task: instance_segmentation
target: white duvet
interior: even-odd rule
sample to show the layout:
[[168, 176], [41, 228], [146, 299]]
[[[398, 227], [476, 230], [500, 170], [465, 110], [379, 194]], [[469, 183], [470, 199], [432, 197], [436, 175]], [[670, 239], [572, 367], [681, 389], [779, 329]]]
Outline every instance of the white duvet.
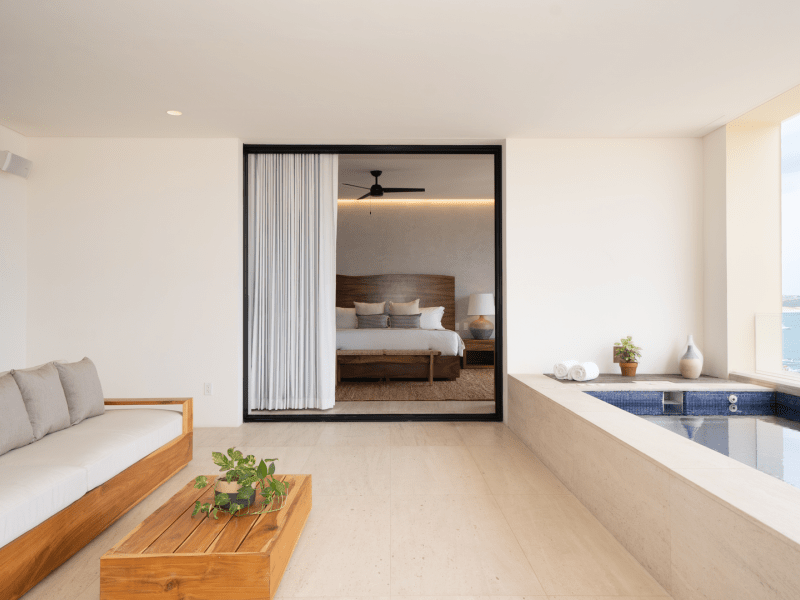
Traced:
[[398, 329], [337, 329], [336, 342], [336, 350], [376, 350], [380, 349], [393, 350], [439, 350], [442, 356], [462, 356], [464, 347], [462, 339], [456, 332], [448, 330]]

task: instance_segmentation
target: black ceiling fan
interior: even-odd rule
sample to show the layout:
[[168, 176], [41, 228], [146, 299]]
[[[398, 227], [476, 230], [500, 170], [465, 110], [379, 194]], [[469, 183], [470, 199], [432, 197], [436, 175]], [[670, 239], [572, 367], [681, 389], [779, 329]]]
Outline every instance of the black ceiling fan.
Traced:
[[386, 193], [415, 192], [425, 192], [425, 188], [384, 188], [377, 182], [383, 171], [378, 170], [374, 170], [370, 172], [375, 178], [375, 184], [368, 188], [367, 187], [344, 183], [346, 186], [369, 190], [369, 192], [358, 199], [359, 200], [369, 197], [381, 197]]

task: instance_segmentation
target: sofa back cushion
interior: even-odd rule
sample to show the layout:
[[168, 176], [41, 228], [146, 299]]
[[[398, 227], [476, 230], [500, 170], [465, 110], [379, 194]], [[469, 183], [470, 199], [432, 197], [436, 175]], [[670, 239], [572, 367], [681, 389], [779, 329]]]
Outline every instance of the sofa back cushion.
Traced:
[[71, 424], [75, 425], [87, 418], [101, 415], [105, 412], [104, 397], [97, 371], [93, 362], [89, 358], [85, 358], [80, 361], [73, 363], [54, 363], [66, 398]]
[[10, 373], [15, 381], [23, 398], [33, 432], [34, 440], [38, 440], [50, 433], [64, 429], [70, 426], [70, 416], [64, 392], [55, 366], [51, 362], [32, 369], [14, 370]]
[[9, 374], [0, 375], [0, 455], [14, 449], [28, 444], [34, 441], [33, 432], [23, 398], [13, 377]]

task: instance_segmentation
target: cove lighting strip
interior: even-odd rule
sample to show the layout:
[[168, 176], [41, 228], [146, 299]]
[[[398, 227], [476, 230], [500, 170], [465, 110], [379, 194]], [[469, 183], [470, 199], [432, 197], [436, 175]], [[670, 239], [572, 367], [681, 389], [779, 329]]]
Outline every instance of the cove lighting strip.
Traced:
[[493, 199], [397, 199], [375, 198], [366, 198], [361, 200], [351, 199], [338, 199], [338, 204], [343, 205], [368, 205], [371, 201], [373, 205], [418, 205], [441, 206], [491, 206], [495, 203]]

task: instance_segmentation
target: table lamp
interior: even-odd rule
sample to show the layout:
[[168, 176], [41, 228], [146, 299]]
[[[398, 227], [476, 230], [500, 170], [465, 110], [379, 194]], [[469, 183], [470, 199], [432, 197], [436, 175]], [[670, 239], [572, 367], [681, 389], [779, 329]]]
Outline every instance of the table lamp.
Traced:
[[489, 339], [494, 330], [494, 326], [492, 322], [486, 319], [484, 315], [495, 315], [495, 310], [493, 294], [489, 293], [470, 294], [468, 309], [468, 316], [479, 316], [479, 318], [471, 322], [469, 326], [470, 332], [474, 339]]

